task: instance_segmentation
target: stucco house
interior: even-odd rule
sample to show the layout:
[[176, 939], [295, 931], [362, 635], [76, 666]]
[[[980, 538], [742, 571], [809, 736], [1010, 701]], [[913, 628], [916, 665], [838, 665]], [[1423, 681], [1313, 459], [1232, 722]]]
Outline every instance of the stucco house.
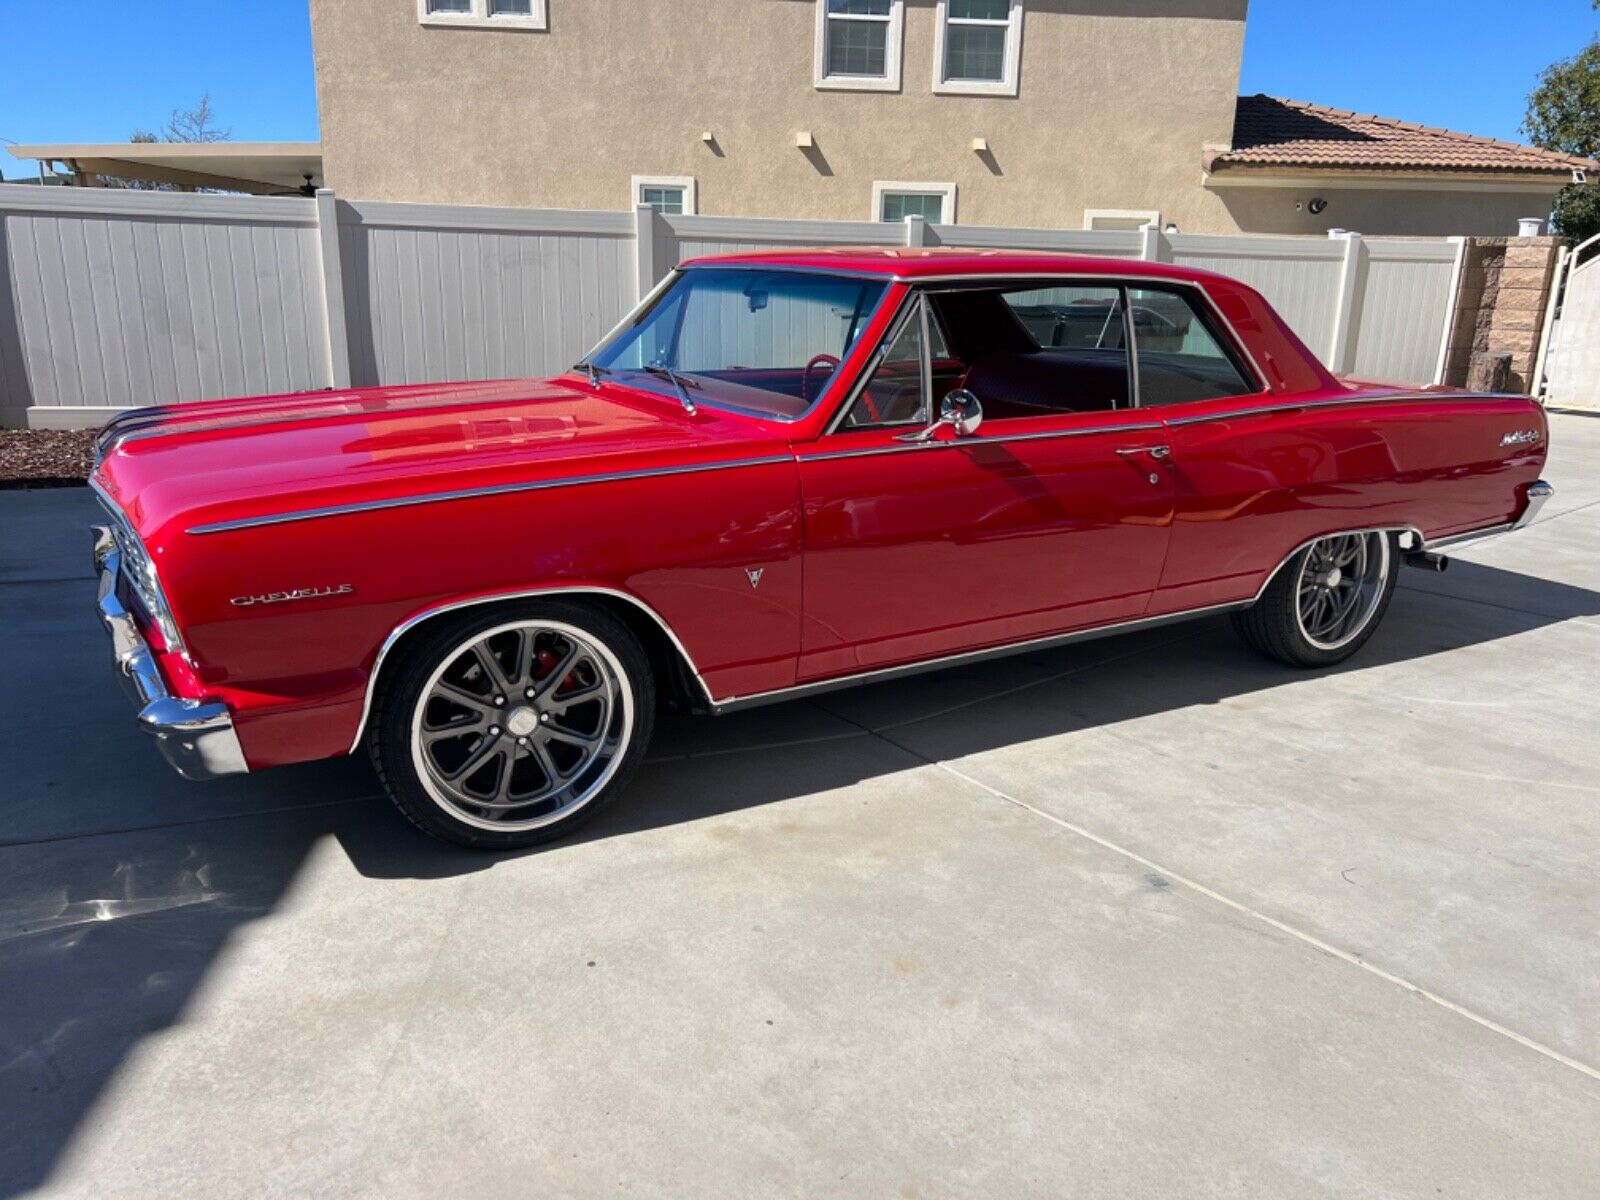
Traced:
[[647, 203], [666, 211], [725, 215], [897, 220], [907, 215], [985, 225], [1127, 228], [1154, 221], [1190, 232], [1320, 233], [1343, 227], [1374, 233], [1508, 234], [1519, 217], [1547, 215], [1552, 198], [1583, 164], [1542, 151], [1262, 96], [1237, 96], [1248, 0], [828, 0], [311, 0], [325, 181], [340, 194], [373, 199], [611, 209]]

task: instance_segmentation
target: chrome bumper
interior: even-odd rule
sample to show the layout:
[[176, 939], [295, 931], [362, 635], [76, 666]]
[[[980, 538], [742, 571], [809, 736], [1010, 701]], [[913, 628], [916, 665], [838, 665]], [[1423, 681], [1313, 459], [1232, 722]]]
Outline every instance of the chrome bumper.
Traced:
[[171, 695], [134, 619], [117, 597], [117, 583], [121, 570], [121, 555], [110, 528], [94, 525], [94, 563], [99, 575], [98, 611], [112, 643], [116, 671], [125, 691], [139, 707], [138, 725], [154, 738], [170, 765], [186, 779], [205, 780], [248, 771], [227, 707], [220, 703], [189, 700]]
[[1531, 523], [1544, 505], [1554, 493], [1553, 485], [1543, 480], [1538, 480], [1528, 486], [1526, 494], [1526, 504], [1523, 512], [1512, 525], [1512, 529], [1520, 529]]

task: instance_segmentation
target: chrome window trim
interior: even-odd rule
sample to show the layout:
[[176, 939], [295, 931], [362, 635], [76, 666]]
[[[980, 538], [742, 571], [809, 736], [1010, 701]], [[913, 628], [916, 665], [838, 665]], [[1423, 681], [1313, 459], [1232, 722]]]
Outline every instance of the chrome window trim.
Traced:
[[896, 281], [912, 286], [964, 284], [979, 287], [1000, 286], [1012, 280], [1027, 281], [1066, 279], [1100, 281], [1125, 286], [1147, 286], [1191, 289], [1199, 294], [1214, 318], [1256, 377], [1257, 393], [1273, 393], [1275, 389], [1255, 358], [1248, 344], [1221, 312], [1205, 287], [1200, 282], [1159, 275], [1093, 271], [1060, 271], [1045, 273], [1007, 273], [912, 277], [899, 276]]
[[186, 529], [190, 535], [201, 535], [398, 508], [623, 481], [760, 466], [792, 464], [795, 460], [791, 453], [754, 458], [624, 471], [455, 490], [336, 505], [198, 525]]
[[404, 635], [427, 620], [455, 611], [513, 600], [562, 595], [600, 595], [624, 601], [632, 605], [654, 621], [675, 647], [698, 685], [707, 704], [716, 709], [710, 690], [694, 660], [673, 629], [655, 609], [633, 594], [614, 588], [599, 585], [557, 586], [526, 589], [438, 604], [409, 617], [390, 632], [381, 645], [367, 679], [361, 713], [353, 740], [347, 753], [354, 753], [360, 748], [371, 712], [381, 669], [390, 651]]
[[1159, 421], [1078, 427], [1069, 429], [1019, 433], [986, 437], [980, 432], [970, 437], [949, 440], [862, 447], [809, 454], [797, 453], [797, 462], [804, 463], [878, 455], [943, 449], [974, 448], [991, 445], [1092, 436], [1096, 434], [1117, 434], [1133, 432], [1159, 432], [1163, 427]]
[[[925, 302], [921, 293], [911, 289], [902, 297], [901, 302], [883, 336], [848, 391], [844, 400], [820, 436], [825, 437], [839, 430], [866, 386], [885, 359], [889, 350], [917, 311], [917, 307]], [[914, 421], [894, 423], [897, 425], [912, 425]]]

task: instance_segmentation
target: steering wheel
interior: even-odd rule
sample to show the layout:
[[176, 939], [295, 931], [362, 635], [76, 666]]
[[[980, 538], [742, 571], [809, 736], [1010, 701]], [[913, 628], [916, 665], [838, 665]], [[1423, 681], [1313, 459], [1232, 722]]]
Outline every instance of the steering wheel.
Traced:
[[808, 360], [803, 370], [801, 380], [801, 401], [806, 402], [809, 398], [809, 380], [814, 368], [821, 364], [827, 365], [834, 369], [838, 368], [841, 360], [837, 357], [827, 353], [819, 353]]

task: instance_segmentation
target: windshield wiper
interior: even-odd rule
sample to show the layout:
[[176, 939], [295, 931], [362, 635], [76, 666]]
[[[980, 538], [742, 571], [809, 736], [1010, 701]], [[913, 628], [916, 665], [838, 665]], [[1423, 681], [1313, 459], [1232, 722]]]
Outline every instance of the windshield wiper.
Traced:
[[582, 371], [587, 374], [591, 387], [598, 389], [600, 376], [613, 374], [610, 369], [597, 366], [586, 360], [575, 365], [572, 369], [578, 371]]
[[685, 411], [690, 415], [695, 415], [697, 409], [687, 390], [688, 386], [699, 386], [695, 384], [688, 384], [670, 367], [663, 364], [652, 364], [642, 368], [646, 373], [669, 380], [675, 389]]

